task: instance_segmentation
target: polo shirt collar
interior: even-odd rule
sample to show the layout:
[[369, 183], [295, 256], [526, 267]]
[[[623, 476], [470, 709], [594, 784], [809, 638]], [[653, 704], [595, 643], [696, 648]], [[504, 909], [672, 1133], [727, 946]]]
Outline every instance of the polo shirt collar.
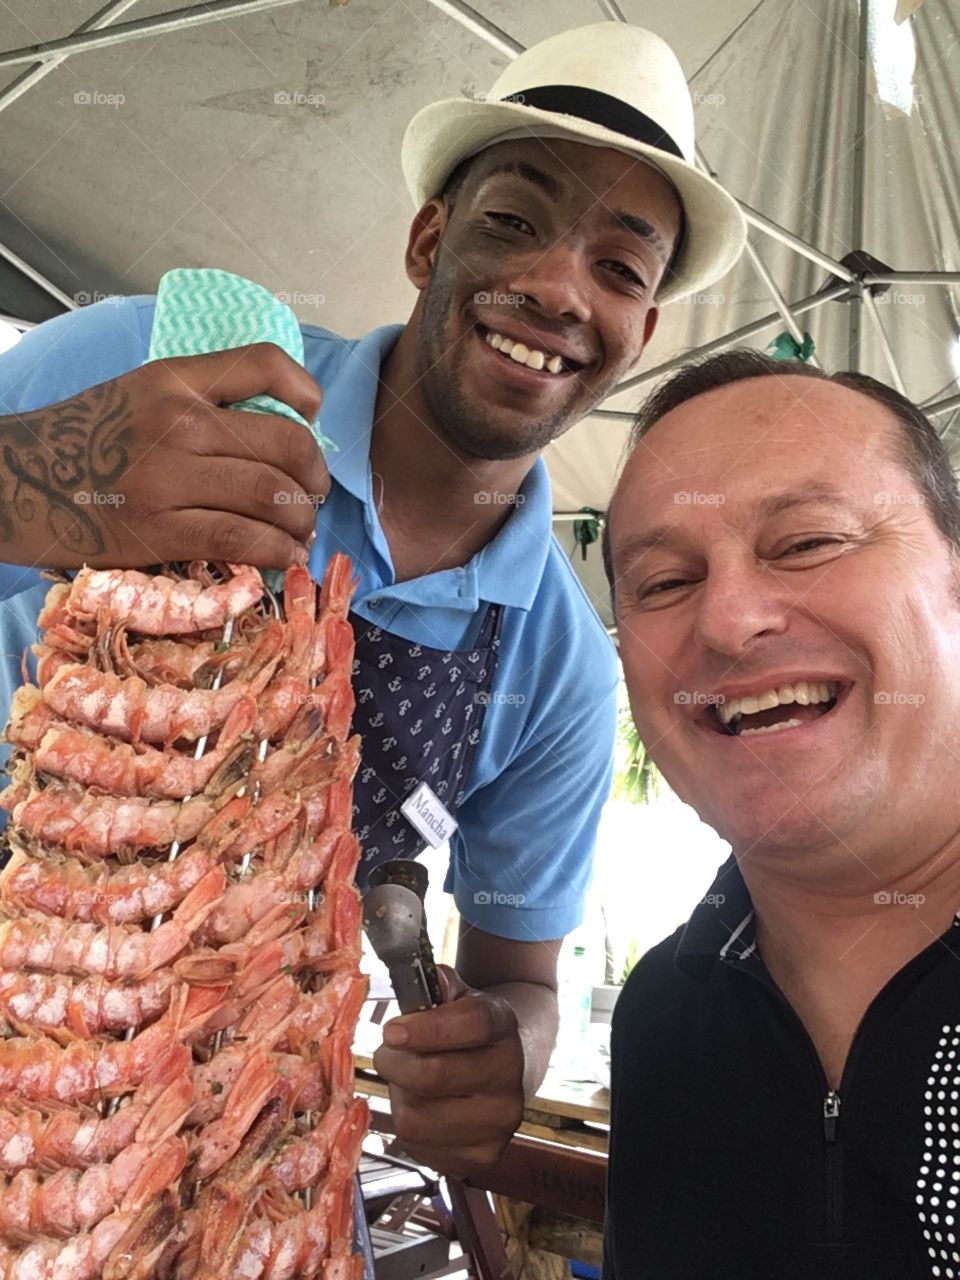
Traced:
[[324, 396], [319, 417], [320, 429], [338, 447], [326, 454], [327, 466], [333, 479], [366, 506], [373, 507], [372, 482], [369, 459], [373, 417], [378, 389], [380, 367], [398, 340], [404, 325], [392, 324], [375, 329], [356, 342], [350, 343], [328, 387], [322, 387]]
[[[519, 490], [524, 502], [514, 505], [509, 518], [496, 536], [461, 570], [445, 571], [458, 574], [458, 589], [452, 601], [446, 588], [442, 592], [446, 606], [476, 610], [480, 600], [530, 610], [537, 596], [552, 538], [552, 494], [546, 464], [538, 458]], [[404, 326], [394, 324], [377, 328], [350, 346], [324, 395], [319, 426], [338, 448], [326, 456], [331, 477], [366, 507], [368, 526], [380, 527], [372, 492], [370, 449], [373, 419], [381, 365], [395, 345]]]
[[701, 981], [706, 980], [718, 961], [734, 962], [747, 959], [756, 953], [755, 920], [753, 905], [747, 887], [732, 854], [719, 870], [708, 892], [694, 910], [679, 938], [674, 957], [677, 967], [688, 976]]

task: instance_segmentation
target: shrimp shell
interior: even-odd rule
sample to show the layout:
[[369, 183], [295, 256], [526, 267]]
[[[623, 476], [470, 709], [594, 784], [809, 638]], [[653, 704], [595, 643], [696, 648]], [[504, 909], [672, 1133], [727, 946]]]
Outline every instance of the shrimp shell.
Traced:
[[62, 724], [49, 727], [34, 750], [34, 766], [43, 772], [115, 795], [182, 799], [203, 791], [213, 776], [244, 743], [255, 722], [257, 707], [253, 697], [243, 697], [233, 706], [222, 728], [216, 746], [198, 758], [181, 752], [113, 742], [92, 731]]
[[145, 797], [99, 795], [64, 782], [53, 782], [42, 789], [33, 786], [23, 798], [16, 783], [0, 796], [0, 803], [7, 807], [13, 802], [12, 815], [16, 825], [40, 840], [60, 845], [67, 851], [77, 850], [90, 859], [124, 851], [162, 848], [178, 841], [183, 843], [197, 835], [216, 813], [217, 805], [207, 797], [195, 797], [184, 801], [156, 800]]
[[[366, 1104], [353, 1098], [352, 1035], [367, 985], [359, 970], [360, 899], [352, 884], [359, 848], [350, 830], [359, 738], [347, 739], [353, 712], [350, 561], [335, 555], [319, 588], [306, 569], [289, 569], [284, 582], [285, 620], [270, 616], [258, 571], [233, 566], [230, 581], [218, 582], [203, 561], [159, 574], [86, 570], [47, 593], [36, 683], [17, 692], [6, 734], [16, 751], [1, 804], [12, 811], [9, 861], [0, 878], [0, 1066], [0, 1280], [255, 1280], [360, 1280], [352, 1249], [352, 1178], [366, 1121]], [[181, 1199], [177, 1186], [187, 1166], [193, 1189]], [[296, 1194], [314, 1187], [313, 1207], [305, 1211]]]
[[89, 1039], [100, 1034], [124, 1031], [128, 1027], [141, 1027], [165, 1013], [177, 983], [177, 977], [168, 970], [162, 970], [136, 983], [110, 983], [99, 977], [76, 979], [64, 974], [0, 972], [0, 1007], [10, 1023], [23, 1033], [36, 1032], [66, 1042], [78, 1038]]
[[139, 1211], [161, 1190], [178, 1178], [186, 1163], [188, 1148], [183, 1138], [171, 1136], [161, 1143], [135, 1143], [119, 1153], [109, 1164], [92, 1165], [82, 1170], [67, 1168], [45, 1177], [28, 1168], [0, 1183], [0, 1236], [15, 1244], [27, 1243], [38, 1235], [69, 1237], [89, 1230], [116, 1208], [122, 1212]]
[[178, 1202], [175, 1187], [161, 1191], [155, 1200], [143, 1211], [115, 1211], [99, 1222], [90, 1232], [81, 1234], [66, 1242], [43, 1237], [30, 1245], [0, 1272], [4, 1280], [153, 1280], [152, 1265], [161, 1254], [177, 1218]]
[[133, 1142], [157, 1143], [178, 1132], [194, 1101], [194, 1084], [188, 1073], [171, 1075], [170, 1083], [159, 1082], [140, 1087], [115, 1113], [103, 1117], [79, 1108], [58, 1109], [48, 1112], [17, 1107], [10, 1103], [0, 1109], [0, 1173], [11, 1175], [25, 1168], [35, 1168], [47, 1171], [62, 1167], [81, 1168], [110, 1161]]
[[131, 1041], [77, 1041], [63, 1049], [49, 1040], [13, 1038], [0, 1041], [0, 1099], [15, 1096], [25, 1103], [89, 1104], [128, 1092], [145, 1082], [149, 1083], [167, 1070], [171, 1059], [183, 1070], [190, 1065], [190, 1053], [186, 1046], [171, 1039], [170, 1026], [162, 1026], [162, 1020], [143, 1031]]
[[8, 915], [15, 916], [32, 910], [78, 922], [127, 924], [139, 922], [173, 910], [217, 862], [211, 851], [193, 845], [173, 862], [166, 861], [150, 864], [140, 861], [116, 868], [106, 863], [87, 864], [83, 860], [50, 853], [42, 857], [31, 857], [15, 832], [10, 838], [12, 857], [0, 875], [0, 902]]
[[265, 628], [245, 673], [219, 689], [182, 690], [173, 685], [148, 685], [137, 676], [123, 677], [82, 664], [70, 663], [60, 667], [43, 687], [44, 700], [64, 718], [132, 743], [142, 741], [169, 746], [179, 738], [194, 741], [221, 728], [238, 701], [249, 695], [256, 695], [266, 686], [281, 659], [286, 640], [282, 624]]
[[222, 1259], [232, 1252], [235, 1259], [229, 1270], [217, 1270], [215, 1266], [206, 1275], [223, 1277], [241, 1275], [252, 1280], [261, 1275], [266, 1280], [291, 1280], [303, 1276], [316, 1276], [327, 1259], [335, 1260], [343, 1275], [357, 1274], [352, 1256], [353, 1218], [353, 1175], [370, 1114], [365, 1099], [358, 1099], [345, 1112], [332, 1147], [329, 1169], [311, 1208], [302, 1210], [295, 1202], [285, 1205], [275, 1197], [274, 1204], [281, 1213], [286, 1208], [281, 1220], [266, 1215], [250, 1221], [238, 1243], [239, 1228], [249, 1212], [241, 1196], [212, 1200], [207, 1212], [201, 1255], [204, 1260]]
[[135, 570], [94, 570], [85, 566], [77, 574], [70, 588], [68, 605], [72, 613], [99, 617], [109, 622], [124, 622], [132, 629], [147, 635], [167, 636], [221, 627], [229, 618], [238, 616], [263, 598], [264, 588], [260, 573], [252, 566], [229, 565], [234, 576], [226, 582], [206, 587], [199, 581], [144, 574]]
[[15, 691], [12, 702], [10, 717], [4, 735], [6, 741], [22, 748], [32, 750], [36, 749], [46, 731], [54, 724], [63, 723], [52, 708], [44, 701], [42, 689], [30, 684], [24, 684]]
[[221, 866], [207, 872], [181, 902], [171, 918], [149, 933], [136, 926], [112, 925], [102, 927], [92, 924], [66, 921], [58, 917], [29, 916], [0, 923], [0, 967], [8, 969], [31, 968], [51, 972], [99, 975], [111, 979], [124, 977], [142, 979], [163, 965], [169, 965], [188, 946], [192, 934], [203, 922], [220, 900], [227, 879]]

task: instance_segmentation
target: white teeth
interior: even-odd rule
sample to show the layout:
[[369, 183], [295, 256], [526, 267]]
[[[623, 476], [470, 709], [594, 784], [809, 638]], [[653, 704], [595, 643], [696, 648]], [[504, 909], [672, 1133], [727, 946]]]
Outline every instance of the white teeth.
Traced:
[[737, 717], [788, 704], [810, 705], [829, 701], [837, 696], [838, 686], [833, 683], [798, 681], [791, 685], [787, 685], [758, 694], [742, 698], [733, 698], [717, 706], [721, 722], [728, 725]]
[[777, 723], [773, 725], [763, 726], [755, 728], [746, 728], [741, 730], [738, 736], [742, 737], [744, 736], [769, 733], [793, 728], [801, 725], [802, 721], [795, 719], [791, 719], [786, 721]]
[[537, 371], [547, 370], [550, 374], [559, 374], [563, 372], [563, 361], [561, 356], [547, 356], [544, 352], [529, 347], [497, 333], [488, 332], [484, 335], [487, 344], [517, 362]]

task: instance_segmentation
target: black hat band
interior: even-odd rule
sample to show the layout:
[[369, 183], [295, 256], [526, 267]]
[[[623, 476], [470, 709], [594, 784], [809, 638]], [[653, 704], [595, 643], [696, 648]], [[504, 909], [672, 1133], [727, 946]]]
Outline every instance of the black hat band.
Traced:
[[583, 87], [567, 85], [549, 85], [518, 91], [501, 100], [542, 110], [577, 117], [673, 155], [683, 161], [683, 153], [670, 135], [650, 117], [609, 94]]

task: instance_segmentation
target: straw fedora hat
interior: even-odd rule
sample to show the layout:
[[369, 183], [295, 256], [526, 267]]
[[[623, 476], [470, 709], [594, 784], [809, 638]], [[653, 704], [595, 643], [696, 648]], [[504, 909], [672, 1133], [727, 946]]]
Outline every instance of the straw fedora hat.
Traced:
[[440, 193], [448, 176], [461, 161], [507, 136], [559, 137], [618, 149], [650, 163], [672, 183], [684, 209], [684, 231], [672, 278], [663, 282], [657, 297], [659, 304], [702, 290], [725, 274], [740, 256], [745, 238], [745, 223], [736, 203], [718, 184], [695, 167], [693, 106], [684, 75], [674, 52], [659, 36], [636, 26], [618, 22], [603, 22], [561, 32], [527, 49], [507, 66], [483, 100], [447, 99], [426, 106], [412, 118], [403, 137], [401, 161], [406, 183], [418, 208]]

